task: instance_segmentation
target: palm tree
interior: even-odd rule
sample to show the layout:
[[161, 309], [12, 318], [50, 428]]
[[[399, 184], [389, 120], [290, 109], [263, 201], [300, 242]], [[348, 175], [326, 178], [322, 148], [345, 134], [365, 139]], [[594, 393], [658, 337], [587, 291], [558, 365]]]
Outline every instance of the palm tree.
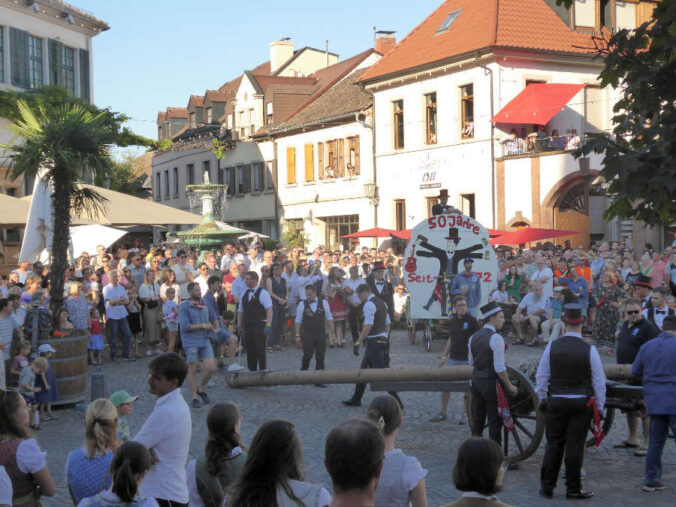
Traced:
[[17, 102], [18, 116], [9, 128], [17, 135], [10, 145], [3, 145], [10, 160], [10, 175], [14, 179], [20, 176], [34, 180], [39, 173], [52, 188], [53, 235], [50, 277], [50, 308], [54, 316], [58, 315], [63, 299], [64, 275], [68, 265], [69, 230], [71, 222], [71, 213], [77, 214], [86, 213], [92, 220], [96, 217], [101, 206], [105, 205], [106, 199], [94, 190], [78, 186], [77, 182], [91, 175], [99, 176], [108, 174], [112, 165], [109, 147], [115, 140], [115, 135], [106, 123], [106, 112], [92, 113], [80, 104], [66, 103], [54, 106], [44, 105], [33, 110], [21, 99]]

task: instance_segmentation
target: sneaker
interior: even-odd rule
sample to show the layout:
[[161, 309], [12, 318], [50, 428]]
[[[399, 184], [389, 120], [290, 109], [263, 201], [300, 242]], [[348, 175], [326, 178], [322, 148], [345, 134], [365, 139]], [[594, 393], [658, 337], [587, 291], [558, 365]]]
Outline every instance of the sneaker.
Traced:
[[662, 481], [653, 481], [655, 482], [644, 483], [641, 489], [645, 492], [651, 492], [664, 490], [666, 488], [666, 484]]
[[247, 369], [236, 362], [234, 363], [228, 367], [227, 371], [230, 372], [237, 372], [242, 371]]
[[446, 414], [440, 413], [430, 419], [429, 422], [437, 422], [446, 421], [448, 418]]
[[152, 350], [149, 349], [149, 351], [148, 349], [145, 355], [149, 357], [150, 356], [152, 356]]
[[202, 400], [204, 404], [209, 404], [210, 402], [210, 400], [206, 392], [204, 391], [200, 392], [198, 392], [198, 394]]
[[195, 397], [192, 401], [191, 406], [193, 408], [200, 408], [202, 405], [202, 403], [196, 398]]
[[207, 384], [206, 388], [207, 387], [211, 387], [210, 388], [216, 387], [216, 382], [215, 384], [214, 380], [210, 380]]
[[219, 369], [223, 369], [225, 366], [224, 360], [221, 357], [217, 362], [217, 366]]

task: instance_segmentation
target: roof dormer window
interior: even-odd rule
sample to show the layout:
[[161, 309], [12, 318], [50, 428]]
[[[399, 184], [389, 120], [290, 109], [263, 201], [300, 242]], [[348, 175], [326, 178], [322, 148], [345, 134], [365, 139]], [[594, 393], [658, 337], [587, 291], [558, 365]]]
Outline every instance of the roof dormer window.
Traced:
[[460, 14], [462, 9], [460, 9], [450, 13], [444, 21], [439, 27], [435, 33], [435, 35], [446, 32], [448, 31], [450, 27]]

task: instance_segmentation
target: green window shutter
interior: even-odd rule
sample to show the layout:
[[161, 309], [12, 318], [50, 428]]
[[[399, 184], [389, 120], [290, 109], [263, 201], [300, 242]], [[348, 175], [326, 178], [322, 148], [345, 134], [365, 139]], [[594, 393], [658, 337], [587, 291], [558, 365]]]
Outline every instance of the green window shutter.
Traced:
[[88, 102], [92, 101], [91, 100], [90, 84], [89, 67], [89, 50], [79, 49], [80, 75], [80, 94], [82, 99]]
[[49, 39], [48, 47], [49, 51], [49, 84], [56, 85], [65, 86], [65, 81], [62, 69], [62, 43], [53, 39]]
[[11, 84], [18, 87], [25, 88], [29, 88], [28, 41], [28, 32], [10, 27], [10, 52], [11, 74]]

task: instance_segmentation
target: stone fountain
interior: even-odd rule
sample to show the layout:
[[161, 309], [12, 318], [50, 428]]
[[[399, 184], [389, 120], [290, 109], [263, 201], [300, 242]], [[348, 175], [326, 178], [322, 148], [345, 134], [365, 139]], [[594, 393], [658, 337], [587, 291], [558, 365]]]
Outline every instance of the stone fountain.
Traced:
[[243, 235], [247, 234], [248, 231], [236, 228], [216, 221], [214, 215], [214, 200], [216, 196], [220, 194], [224, 195], [227, 189], [227, 185], [210, 183], [209, 177], [209, 173], [205, 171], [203, 184], [195, 184], [186, 186], [186, 190], [190, 192], [202, 201], [202, 219], [200, 224], [192, 230], [186, 231], [180, 231], [174, 234], [181, 243], [199, 248], [201, 250], [219, 247], [229, 240], [233, 240]]

